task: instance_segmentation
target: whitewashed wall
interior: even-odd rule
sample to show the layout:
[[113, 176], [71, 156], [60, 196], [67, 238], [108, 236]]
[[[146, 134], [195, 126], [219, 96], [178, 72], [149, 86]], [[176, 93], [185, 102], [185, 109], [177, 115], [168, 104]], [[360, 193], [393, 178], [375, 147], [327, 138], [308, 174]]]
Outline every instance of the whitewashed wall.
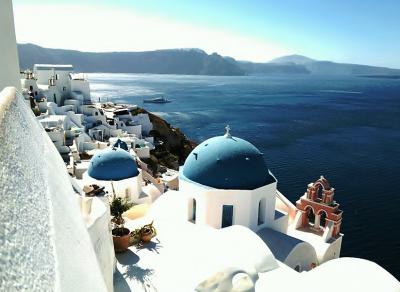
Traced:
[[2, 141], [0, 151], [0, 210], [0, 241], [0, 256], [2, 260], [0, 267], [0, 291], [107, 291], [105, 282], [97, 262], [95, 253], [89, 235], [83, 222], [65, 166], [57, 150], [24, 101], [21, 95], [17, 96], [14, 88], [6, 88], [0, 95], [0, 141]]
[[135, 177], [112, 182], [110, 181], [98, 180], [93, 178], [89, 176], [88, 172], [83, 173], [82, 178], [85, 184], [90, 184], [95, 183], [104, 186], [106, 191], [111, 195], [113, 195], [113, 186], [116, 196], [119, 197], [126, 198], [136, 203], [141, 203], [140, 196], [142, 192], [142, 184], [143, 180], [142, 177], [141, 170], [139, 170], [139, 174]]
[[71, 82], [71, 91], [76, 91], [81, 92], [86, 100], [90, 100], [90, 89], [89, 82], [85, 80], [77, 79], [72, 79]]
[[142, 125], [142, 132], [144, 135], [148, 135], [149, 133], [153, 128], [153, 126], [151, 122], [150, 121], [148, 114], [138, 114], [138, 115], [131, 117], [133, 121], [137, 123]]
[[297, 266], [300, 268], [300, 272], [304, 271], [308, 271], [311, 269], [311, 265], [312, 263], [316, 264], [318, 263], [317, 256], [315, 250], [312, 245], [306, 242], [302, 242], [298, 244], [297, 244], [288, 255], [285, 260], [284, 263], [293, 269]]
[[[274, 227], [275, 204], [276, 183], [272, 183], [254, 190], [226, 190], [210, 188], [197, 183], [193, 182], [181, 175], [179, 185], [180, 192], [187, 196], [188, 205], [190, 209], [190, 201], [192, 198], [196, 199], [196, 223], [209, 225], [215, 228], [221, 228], [223, 205], [233, 205], [233, 225], [242, 225], [247, 227], [254, 231], [258, 230], [265, 227]], [[264, 218], [264, 223], [259, 225], [258, 223], [259, 203], [261, 199], [265, 199]], [[191, 211], [188, 209], [188, 216]]]

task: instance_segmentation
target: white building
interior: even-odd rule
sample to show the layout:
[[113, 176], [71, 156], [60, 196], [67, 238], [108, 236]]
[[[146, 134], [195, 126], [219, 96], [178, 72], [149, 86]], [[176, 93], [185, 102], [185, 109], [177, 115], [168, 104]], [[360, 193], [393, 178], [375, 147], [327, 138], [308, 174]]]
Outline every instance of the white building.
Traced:
[[124, 198], [137, 204], [146, 203], [150, 203], [156, 199], [160, 194], [160, 193], [155, 186], [150, 190], [150, 186], [146, 188], [143, 188], [142, 170], [137, 167], [137, 163], [134, 156], [131, 155], [128, 151], [118, 147], [113, 147], [97, 151], [95, 155], [91, 158], [87, 172], [83, 173], [82, 181], [86, 185], [93, 184], [97, 184], [105, 187], [105, 189], [110, 195]]
[[83, 73], [79, 73], [77, 74], [71, 74], [71, 91], [73, 96], [76, 95], [82, 95], [82, 99], [81, 97], [77, 98], [83, 101], [88, 102], [91, 100], [90, 89], [89, 83], [86, 77]]
[[331, 258], [321, 254], [318, 258], [314, 245], [318, 246], [325, 245], [325, 251], [329, 251], [339, 258], [341, 243], [341, 236], [338, 231], [329, 243], [318, 235], [309, 242], [307, 236], [297, 236], [303, 232], [297, 230], [288, 234], [289, 220], [289, 212], [277, 207], [277, 200], [282, 200], [278, 197], [277, 180], [268, 169], [263, 156], [258, 149], [248, 142], [239, 138], [231, 136], [227, 127], [227, 133], [223, 136], [215, 137], [207, 140], [196, 147], [188, 157], [180, 170], [179, 192], [187, 201], [187, 211], [182, 215], [195, 224], [206, 225], [216, 228], [222, 228], [234, 225], [242, 225], [257, 233], [274, 252], [275, 256], [280, 260], [298, 271], [309, 270]]
[[33, 70], [34, 75], [37, 80], [37, 83], [43, 85], [55, 86], [60, 94], [60, 99], [62, 105], [65, 99], [71, 95], [71, 75], [73, 72], [73, 65], [66, 65], [44, 64], [35, 64]]
[[[275, 219], [275, 206], [276, 180], [269, 172], [262, 155], [253, 145], [239, 138], [233, 137], [228, 133], [226, 135], [209, 139], [197, 146], [188, 157], [183, 167], [181, 167], [179, 189], [183, 194], [192, 194], [193, 198], [189, 198], [189, 206], [188, 215], [195, 223], [206, 224], [215, 228], [221, 228], [233, 225], [243, 225], [255, 231], [265, 227], [274, 227], [277, 223]], [[287, 227], [287, 222], [281, 228], [284, 233]]]

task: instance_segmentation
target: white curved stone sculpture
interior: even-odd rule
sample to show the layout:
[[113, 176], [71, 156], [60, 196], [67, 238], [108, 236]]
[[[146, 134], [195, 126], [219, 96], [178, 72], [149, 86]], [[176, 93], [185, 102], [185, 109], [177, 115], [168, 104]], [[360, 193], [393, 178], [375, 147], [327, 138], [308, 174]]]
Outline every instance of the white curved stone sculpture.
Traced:
[[224, 270], [216, 273], [198, 285], [195, 290], [198, 292], [255, 292], [255, 283], [258, 279], [258, 275], [255, 271], [251, 272], [245, 271], [241, 269], [232, 268], [228, 268]]
[[0, 291], [108, 291], [100, 271], [89, 235], [84, 225], [64, 163], [50, 139], [36, 120], [20, 94], [13, 88], [7, 87], [0, 94], [0, 249]]

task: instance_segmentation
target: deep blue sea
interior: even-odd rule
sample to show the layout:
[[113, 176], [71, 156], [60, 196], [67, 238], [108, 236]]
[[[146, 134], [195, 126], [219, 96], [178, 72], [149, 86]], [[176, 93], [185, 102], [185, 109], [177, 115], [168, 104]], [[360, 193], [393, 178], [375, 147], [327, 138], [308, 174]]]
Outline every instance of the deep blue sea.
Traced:
[[[269, 168], [277, 178], [279, 190], [294, 203], [305, 192], [307, 184], [324, 175], [336, 190], [335, 198], [344, 211], [342, 229], [344, 236], [341, 255], [364, 258], [377, 262], [400, 280], [400, 186], [400, 80], [357, 77], [266, 76], [222, 77], [137, 74], [88, 74], [93, 95], [97, 100], [136, 104], [163, 117], [174, 126], [181, 128], [190, 139], [199, 142], [211, 137], [224, 134], [224, 127], [229, 123], [233, 135], [250, 141], [264, 153]], [[166, 104], [143, 104], [142, 99], [164, 95], [173, 102]]]

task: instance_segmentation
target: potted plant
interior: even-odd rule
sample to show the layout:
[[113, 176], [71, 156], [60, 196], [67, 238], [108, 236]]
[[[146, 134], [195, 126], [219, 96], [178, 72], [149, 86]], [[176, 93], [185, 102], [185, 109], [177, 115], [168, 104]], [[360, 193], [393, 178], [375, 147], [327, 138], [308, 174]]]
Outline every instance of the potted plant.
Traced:
[[147, 243], [145, 242], [149, 242], [155, 235], [156, 237], [156, 230], [153, 225], [153, 222], [150, 222], [152, 223], [146, 225], [141, 228], [140, 232], [141, 237], [141, 241]]
[[118, 198], [114, 197], [114, 198], [110, 205], [110, 210], [112, 217], [113, 215], [112, 221], [115, 226], [112, 230], [114, 248], [116, 252], [122, 252], [128, 249], [130, 242], [129, 243], [130, 235], [130, 230], [124, 227], [124, 220], [122, 216], [123, 213], [131, 208], [133, 204], [128, 202], [125, 200], [119, 197]]

